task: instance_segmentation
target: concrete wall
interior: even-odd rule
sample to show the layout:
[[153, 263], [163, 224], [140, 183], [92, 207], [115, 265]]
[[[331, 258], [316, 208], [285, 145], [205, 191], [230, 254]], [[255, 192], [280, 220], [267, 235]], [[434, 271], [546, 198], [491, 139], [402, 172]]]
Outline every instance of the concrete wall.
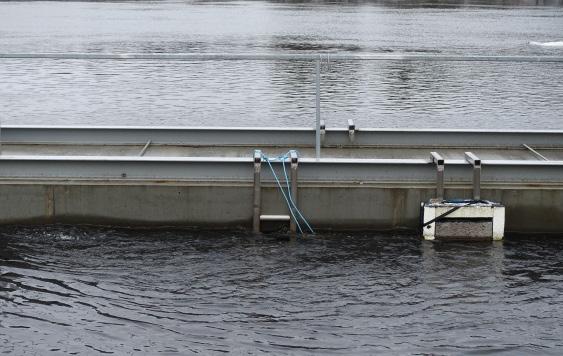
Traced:
[[[227, 184], [197, 183], [182, 183], [177, 185], [150, 183], [119, 184], [51, 182], [33, 183], [0, 183], [0, 224], [40, 224], [47, 223], [96, 224], [148, 226], [192, 226], [208, 228], [250, 228], [252, 217], [252, 186], [247, 183]], [[401, 229], [417, 229], [419, 223], [420, 203], [429, 199], [434, 195], [434, 189], [428, 186], [380, 184], [314, 185], [302, 184], [299, 189], [298, 204], [315, 229], [367, 229], [378, 230]], [[540, 232], [563, 233], [563, 189], [559, 187], [544, 188], [534, 187], [510, 187], [482, 190], [482, 198], [503, 203], [506, 207], [506, 230], [510, 232]], [[262, 194], [263, 214], [287, 214], [286, 204], [275, 186], [265, 186]], [[470, 189], [446, 189], [446, 197], [451, 198], [471, 197]]]

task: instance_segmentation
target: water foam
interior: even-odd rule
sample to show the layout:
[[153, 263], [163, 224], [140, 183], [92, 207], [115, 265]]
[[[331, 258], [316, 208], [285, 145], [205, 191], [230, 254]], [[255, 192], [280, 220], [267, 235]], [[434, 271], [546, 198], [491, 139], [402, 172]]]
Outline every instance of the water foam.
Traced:
[[532, 41], [528, 43], [530, 44], [530, 45], [546, 47], [562, 47], [563, 49], [563, 41], [544, 42], [538, 42]]

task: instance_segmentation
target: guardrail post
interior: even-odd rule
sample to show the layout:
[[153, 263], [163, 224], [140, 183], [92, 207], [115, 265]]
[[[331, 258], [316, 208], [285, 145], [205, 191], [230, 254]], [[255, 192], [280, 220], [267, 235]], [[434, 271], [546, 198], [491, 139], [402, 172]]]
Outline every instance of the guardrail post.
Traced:
[[473, 200], [480, 200], [480, 192], [481, 170], [481, 161], [476, 155], [471, 152], [465, 152], [465, 160], [473, 166]]
[[431, 158], [432, 162], [436, 165], [437, 172], [436, 181], [436, 201], [444, 201], [444, 174], [445, 162], [442, 156], [435, 152], [431, 152]]
[[262, 154], [260, 150], [254, 150], [254, 168], [253, 201], [253, 233], [260, 233], [260, 226], [261, 204], [261, 170]]
[[[298, 156], [296, 150], [290, 150], [291, 168], [291, 198], [294, 206], [297, 208], [298, 200]], [[290, 233], [296, 233], [297, 229], [297, 224], [295, 219], [290, 219]]]
[[321, 129], [320, 106], [320, 64], [321, 66], [320, 59], [320, 55], [316, 62], [316, 159], [319, 160], [321, 154], [320, 139], [321, 141], [320, 134]]

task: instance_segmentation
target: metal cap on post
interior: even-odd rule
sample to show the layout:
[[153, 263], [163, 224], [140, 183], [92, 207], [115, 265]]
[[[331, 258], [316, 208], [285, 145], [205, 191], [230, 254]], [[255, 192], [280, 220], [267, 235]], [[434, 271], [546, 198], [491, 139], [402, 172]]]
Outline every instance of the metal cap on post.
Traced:
[[[298, 155], [296, 150], [290, 150], [291, 170], [291, 190], [290, 195], [292, 202], [293, 207], [297, 210], [298, 198]], [[297, 229], [297, 223], [294, 219], [290, 219], [290, 233], [296, 233]], [[289, 213], [294, 216], [296, 215], [294, 214]]]
[[476, 155], [471, 152], [465, 152], [465, 160], [473, 166], [473, 200], [480, 200], [480, 192], [481, 170], [481, 161]]
[[437, 171], [436, 182], [436, 196], [435, 200], [440, 202], [444, 200], [444, 175], [445, 161], [442, 156], [435, 152], [431, 152], [431, 160], [436, 166]]
[[260, 233], [260, 226], [261, 204], [261, 174], [262, 152], [259, 150], [254, 150], [254, 173], [253, 196], [253, 233]]

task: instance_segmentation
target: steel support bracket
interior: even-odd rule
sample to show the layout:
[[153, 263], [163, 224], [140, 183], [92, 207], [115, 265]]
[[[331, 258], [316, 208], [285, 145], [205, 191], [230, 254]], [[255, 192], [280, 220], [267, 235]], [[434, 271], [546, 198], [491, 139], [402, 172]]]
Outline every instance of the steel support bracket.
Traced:
[[430, 152], [431, 158], [431, 162], [436, 165], [437, 174], [436, 177], [436, 197], [434, 200], [440, 202], [444, 200], [444, 177], [445, 161], [441, 155], [436, 152]]
[[471, 152], [465, 152], [465, 160], [473, 166], [473, 179], [472, 183], [473, 187], [473, 200], [480, 200], [480, 193], [481, 171], [481, 160], [476, 155]]

